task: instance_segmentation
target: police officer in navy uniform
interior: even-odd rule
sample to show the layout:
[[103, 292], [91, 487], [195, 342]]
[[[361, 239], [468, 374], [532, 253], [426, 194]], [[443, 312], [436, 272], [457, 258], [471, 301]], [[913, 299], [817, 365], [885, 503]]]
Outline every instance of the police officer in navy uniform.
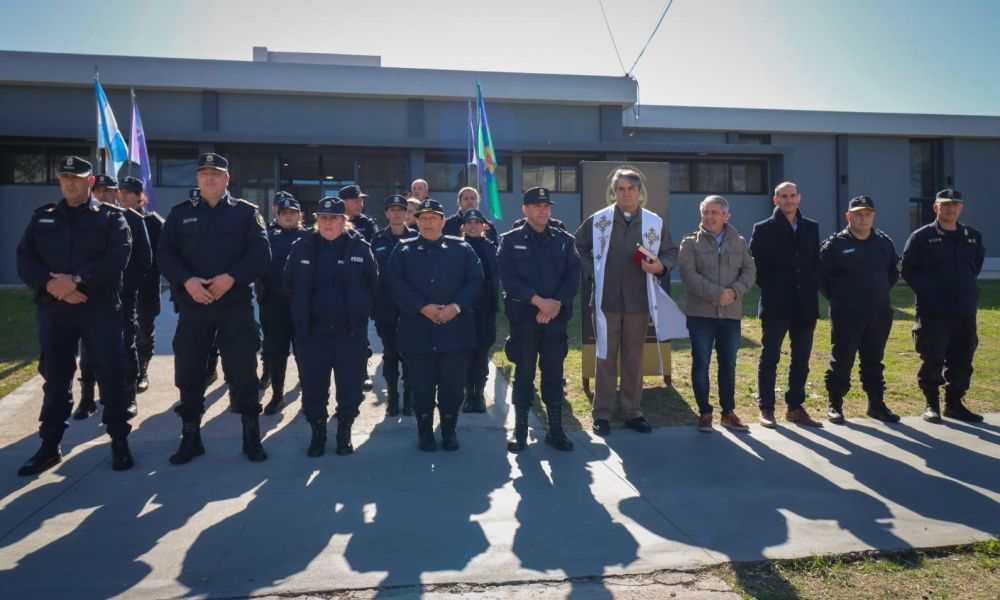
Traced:
[[294, 322], [304, 414], [312, 429], [312, 436], [307, 455], [317, 457], [325, 453], [331, 368], [336, 389], [337, 419], [336, 454], [343, 455], [352, 454], [351, 427], [358, 414], [363, 395], [362, 385], [367, 365], [367, 327], [378, 283], [377, 267], [369, 245], [346, 219], [344, 202], [337, 198], [328, 197], [321, 200], [315, 212], [317, 218], [314, 232], [293, 245], [284, 272]]
[[271, 251], [271, 259], [257, 287], [257, 294], [261, 308], [261, 324], [268, 323], [262, 342], [267, 345], [267, 367], [270, 373], [271, 398], [262, 412], [266, 415], [275, 415], [283, 405], [286, 372], [290, 346], [294, 338], [294, 328], [289, 298], [284, 283], [284, 268], [294, 243], [309, 236], [312, 232], [302, 227], [300, 203], [289, 192], [279, 192], [274, 199], [276, 218], [274, 227], [268, 227], [267, 233]]
[[72, 382], [76, 367], [77, 345], [82, 341], [90, 355], [104, 407], [102, 421], [111, 439], [112, 469], [119, 470], [131, 468], [134, 463], [127, 441], [131, 426], [127, 422], [121, 304], [122, 273], [131, 254], [131, 236], [121, 208], [100, 202], [89, 193], [93, 182], [91, 163], [79, 157], [69, 155], [58, 164], [59, 183], [64, 199], [35, 210], [16, 251], [18, 273], [23, 282], [33, 291], [37, 308], [38, 337], [41, 354], [39, 370], [44, 379], [42, 408], [39, 416], [41, 447], [17, 472], [22, 476], [38, 474], [61, 461], [60, 443], [72, 408]]
[[935, 221], [914, 231], [907, 241], [902, 257], [902, 276], [914, 291], [916, 298], [916, 319], [912, 333], [921, 362], [917, 376], [919, 385], [925, 396], [927, 407], [923, 415], [925, 421], [941, 423], [939, 389], [944, 385], [946, 405], [943, 416], [967, 422], [981, 422], [984, 417], [969, 410], [963, 403], [963, 398], [969, 387], [973, 369], [972, 362], [978, 343], [976, 315], [980, 291], [977, 279], [984, 263], [985, 252], [980, 231], [958, 221], [964, 207], [961, 193], [953, 188], [937, 192], [933, 208], [937, 216]]
[[[378, 229], [376, 220], [364, 213], [364, 203], [368, 195], [363, 193], [359, 185], [349, 185], [341, 188], [337, 196], [345, 203], [346, 216], [356, 231], [360, 233], [370, 245]], [[373, 382], [367, 374], [367, 366], [362, 388], [366, 391], [373, 390]], [[372, 354], [369, 343], [366, 350], [369, 358]]]
[[[137, 300], [139, 288], [152, 263], [152, 250], [142, 214], [129, 207], [119, 203], [120, 190], [117, 180], [109, 175], [97, 175], [91, 193], [102, 203], [123, 208], [123, 214], [129, 227], [132, 243], [129, 260], [123, 273], [120, 297], [122, 306], [123, 330], [126, 361], [126, 379], [127, 413], [130, 418], [137, 415], [136, 388], [139, 371], [139, 364], [136, 344], [138, 327]], [[85, 348], [81, 348], [80, 368], [81, 372], [81, 402], [72, 416], [76, 419], [86, 419], [97, 410], [94, 401], [94, 377], [89, 356]]]
[[541, 397], [547, 408], [549, 430], [544, 441], [561, 450], [572, 450], [573, 445], [562, 429], [563, 380], [564, 362], [568, 352], [567, 326], [572, 314], [573, 302], [580, 284], [581, 261], [572, 235], [550, 224], [551, 193], [546, 188], [536, 187], [524, 192], [522, 210], [526, 224], [503, 234], [499, 254], [500, 279], [503, 285], [505, 311], [509, 324], [509, 334], [505, 348], [508, 358], [515, 363], [513, 398], [515, 413], [515, 433], [508, 443], [508, 451], [516, 453], [524, 450], [527, 444], [528, 416], [535, 394], [536, 363], [541, 371]]
[[[160, 312], [160, 280], [161, 274], [154, 256], [151, 263], [140, 283], [137, 298], [137, 324], [136, 343], [138, 363], [138, 375], [136, 389], [138, 393], [145, 392], [149, 388], [148, 367], [155, 349], [155, 320]], [[164, 220], [158, 213], [145, 209], [148, 199], [144, 193], [145, 183], [142, 179], [132, 176], [125, 176], [119, 186], [119, 202], [123, 207], [137, 211], [142, 217], [148, 235], [150, 247], [153, 255], [157, 246]]]
[[890, 290], [899, 278], [898, 259], [892, 240], [883, 232], [873, 227], [875, 216], [874, 202], [867, 196], [859, 196], [850, 200], [846, 217], [849, 225], [843, 230], [831, 236], [821, 245], [819, 266], [820, 292], [829, 300], [832, 344], [830, 364], [825, 376], [825, 384], [829, 397], [828, 418], [831, 423], [844, 423], [843, 400], [850, 387], [850, 378], [855, 356], [859, 356], [861, 381], [868, 398], [867, 416], [888, 423], [898, 422], [899, 418], [885, 404], [883, 395], [885, 387], [883, 358], [893, 319]]
[[253, 204], [229, 195], [228, 161], [218, 154], [206, 153], [199, 157], [196, 170], [198, 185], [187, 200], [173, 207], [166, 220], [158, 246], [157, 256], [162, 272], [170, 283], [179, 314], [173, 345], [175, 357], [175, 382], [180, 391], [180, 403], [175, 409], [182, 418], [182, 437], [178, 451], [169, 458], [172, 464], [183, 464], [204, 453], [200, 432], [206, 383], [205, 370], [211, 347], [216, 337], [232, 400], [243, 420], [243, 453], [253, 462], [265, 461], [268, 456], [261, 445], [259, 423], [260, 405], [256, 367], [260, 340], [251, 299], [251, 285], [263, 272], [271, 256], [262, 217]]
[[484, 274], [484, 282], [473, 307], [476, 329], [475, 345], [470, 353], [465, 390], [465, 402], [461, 410], [467, 413], [486, 413], [484, 392], [488, 375], [490, 350], [496, 340], [496, 316], [499, 306], [500, 281], [496, 246], [485, 237], [485, 233], [487, 218], [477, 209], [469, 209], [463, 213], [463, 232], [465, 241], [475, 250]]
[[381, 339], [383, 348], [382, 361], [382, 373], [387, 385], [387, 399], [386, 412], [387, 416], [397, 416], [400, 412], [400, 396], [398, 386], [401, 370], [404, 388], [402, 413], [407, 416], [412, 415], [412, 391], [409, 385], [409, 371], [398, 350], [397, 337], [397, 325], [399, 310], [392, 296], [387, 279], [389, 257], [400, 240], [418, 236], [416, 231], [406, 226], [407, 199], [400, 195], [392, 195], [384, 199], [384, 208], [388, 226], [377, 233], [374, 238], [372, 248], [378, 267], [379, 277], [378, 292], [375, 297], [373, 316], [377, 333]]
[[[559, 219], [552, 218], [550, 217], [547, 225], [564, 231], [568, 231], [564, 222]], [[517, 229], [523, 226], [527, 221], [526, 217], [521, 217], [515, 221], [511, 226], [511, 229]]]
[[475, 325], [472, 309], [483, 283], [484, 275], [475, 251], [460, 238], [442, 235], [446, 215], [439, 201], [429, 198], [422, 202], [417, 214], [419, 236], [399, 243], [391, 254], [389, 262], [389, 285], [400, 311], [397, 331], [399, 348], [407, 364], [413, 391], [420, 449], [426, 452], [436, 451], [437, 445], [433, 433], [433, 411], [437, 395], [443, 449], [456, 451], [459, 446], [455, 430], [465, 382], [468, 354], [475, 342]]
[[[480, 206], [480, 199], [478, 191], [474, 188], [470, 187], [464, 187], [459, 190], [457, 198], [458, 208], [456, 213], [447, 218], [443, 232], [444, 235], [461, 236], [464, 222], [463, 217], [464, 213], [469, 210], [479, 210]], [[495, 224], [484, 216], [484, 230], [483, 237], [487, 238], [496, 248], [499, 244], [499, 236]]]
[[[271, 375], [271, 362], [269, 358], [270, 347], [269, 334], [270, 328], [268, 314], [265, 310], [265, 298], [264, 281], [257, 281], [254, 285], [255, 296], [258, 306], [258, 312], [261, 340], [261, 346], [260, 357], [262, 365], [262, 372], [259, 382], [259, 389], [263, 391], [272, 386]], [[274, 232], [280, 229], [278, 221], [279, 203], [287, 198], [294, 198], [289, 192], [279, 191], [272, 199], [271, 207], [272, 219], [266, 226], [266, 232], [270, 241]], [[273, 399], [264, 407], [264, 415], [273, 415], [281, 407], [279, 403], [272, 406]], [[282, 257], [282, 261], [287, 258], [287, 254]], [[287, 367], [287, 355], [284, 361]], [[284, 262], [280, 265], [283, 269]]]

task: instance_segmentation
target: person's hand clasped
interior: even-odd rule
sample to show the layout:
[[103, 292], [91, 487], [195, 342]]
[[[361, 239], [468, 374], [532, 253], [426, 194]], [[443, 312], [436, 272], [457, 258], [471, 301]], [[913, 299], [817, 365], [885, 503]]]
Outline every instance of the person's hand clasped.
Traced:
[[184, 282], [184, 288], [195, 302], [206, 305], [210, 304], [214, 301], [214, 297], [207, 287], [212, 283], [212, 280], [196, 277], [192, 277]]
[[70, 275], [58, 273], [50, 273], [51, 278], [46, 284], [46, 291], [56, 299], [62, 301], [67, 301], [66, 298], [72, 293], [77, 291], [77, 287]]
[[230, 275], [225, 273], [216, 276], [208, 280], [207, 290], [211, 295], [214, 300], [218, 300], [228, 292], [232, 288], [235, 283], [235, 279]]
[[724, 307], [728, 306], [733, 303], [736, 299], [736, 294], [734, 290], [730, 288], [726, 288], [722, 293], [719, 298], [717, 302], [718, 305]]

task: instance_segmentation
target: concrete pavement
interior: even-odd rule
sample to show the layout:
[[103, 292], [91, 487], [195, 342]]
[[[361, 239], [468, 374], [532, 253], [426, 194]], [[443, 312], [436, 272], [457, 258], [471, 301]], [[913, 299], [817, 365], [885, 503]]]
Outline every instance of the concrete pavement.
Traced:
[[[228, 413], [224, 384], [211, 388], [203, 430], [207, 454], [184, 466], [171, 466], [166, 459], [176, 449], [180, 423], [170, 409], [176, 401], [170, 350], [173, 314], [161, 315], [151, 391], [139, 396], [140, 416], [130, 439], [138, 466], [129, 472], [112, 472], [108, 444], [96, 418], [71, 423], [63, 445], [64, 463], [37, 478], [17, 478], [16, 467], [34, 452], [41, 381], [36, 377], [0, 402], [0, 590], [9, 598], [171, 598], [185, 596], [224, 598], [354, 590], [363, 597], [412, 597], [421, 595], [419, 585], [523, 585], [522, 594], [542, 582], [562, 582], [557, 589], [542, 585], [532, 597], [612, 598], [630, 587], [612, 577], [633, 577], [726, 562], [872, 549], [939, 546], [990, 538], [1000, 530], [1000, 414], [975, 427], [951, 421], [934, 426], [912, 417], [893, 427], [864, 419], [816, 430], [784, 425], [775, 431], [754, 427], [750, 435], [698, 433], [694, 428], [658, 428], [650, 436], [617, 429], [605, 440], [583, 432], [571, 434], [577, 450], [565, 454], [540, 443], [545, 430], [535, 421], [529, 450], [515, 457], [503, 451], [508, 417], [506, 382], [491, 374], [489, 413], [459, 418], [459, 452], [419, 453], [412, 418], [385, 418], [383, 391], [367, 394], [354, 434], [355, 455], [307, 458], [309, 428], [301, 414], [297, 387], [286, 396], [290, 402], [279, 416], [261, 418], [269, 461], [251, 465], [240, 453], [240, 418]], [[682, 597], [735, 597], [721, 586], [681, 583]], [[497, 588], [480, 598], [509, 597], [510, 587]], [[289, 389], [296, 383], [294, 366], [289, 367]]]

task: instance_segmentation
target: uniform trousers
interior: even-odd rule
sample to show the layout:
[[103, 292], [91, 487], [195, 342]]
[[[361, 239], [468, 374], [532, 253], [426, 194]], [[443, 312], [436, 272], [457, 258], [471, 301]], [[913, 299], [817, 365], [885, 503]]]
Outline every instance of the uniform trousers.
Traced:
[[860, 361], [860, 377], [863, 389], [869, 394], [880, 394], [885, 390], [883, 361], [885, 346], [891, 330], [893, 315], [891, 308], [867, 312], [838, 313], [831, 310], [831, 340], [832, 344], [830, 365], [825, 375], [826, 389], [831, 396], [842, 398], [851, 388], [851, 374], [856, 354]]
[[290, 306], [287, 299], [270, 297], [264, 302], [261, 308], [261, 326], [263, 333], [263, 344], [267, 352], [261, 356], [266, 356], [269, 362], [272, 390], [284, 393], [287, 364], [291, 345], [294, 338], [294, 328]]
[[455, 415], [462, 404], [469, 349], [450, 352], [430, 353], [406, 353], [404, 357], [409, 370], [409, 382], [413, 397], [413, 408], [417, 415], [431, 414], [434, 409], [436, 396], [439, 412], [443, 415]]
[[[137, 294], [123, 294], [121, 296], [121, 303], [122, 325], [125, 362], [124, 378], [129, 382], [135, 381], [138, 377], [139, 360], [137, 349], [138, 317], [136, 303]], [[92, 384], [95, 380], [95, 376], [90, 355], [85, 345], [82, 345], [80, 355], [80, 368], [82, 382], [87, 385]]]
[[977, 324], [976, 315], [923, 315], [918, 313], [912, 332], [916, 350], [920, 356], [921, 362], [918, 372], [918, 385], [923, 390], [936, 392], [944, 384], [947, 398], [962, 398], [968, 389], [973, 371], [972, 361], [978, 345]]
[[308, 333], [297, 337], [296, 348], [299, 364], [302, 393], [303, 411], [309, 421], [325, 421], [329, 418], [328, 407], [332, 369], [336, 404], [335, 417], [339, 419], [353, 419], [357, 417], [363, 397], [363, 382], [366, 375], [367, 359], [367, 331], [352, 333], [348, 331]]
[[398, 350], [397, 333], [397, 320], [389, 321], [376, 321], [375, 325], [377, 334], [381, 340], [383, 348], [382, 359], [382, 374], [390, 388], [394, 390], [401, 375], [405, 383], [408, 379], [408, 365]]
[[549, 325], [540, 324], [533, 319], [510, 324], [510, 336], [506, 346], [507, 356], [515, 365], [512, 400], [515, 406], [531, 406], [535, 395], [535, 386], [536, 368], [541, 371], [541, 389], [542, 401], [548, 405], [561, 403], [564, 362], [568, 352], [568, 338], [564, 329], [555, 329]]

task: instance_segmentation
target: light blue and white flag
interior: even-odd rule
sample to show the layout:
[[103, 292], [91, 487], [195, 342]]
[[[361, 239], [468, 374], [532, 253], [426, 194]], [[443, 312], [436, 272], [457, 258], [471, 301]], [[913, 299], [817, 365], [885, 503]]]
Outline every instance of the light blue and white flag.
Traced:
[[98, 79], [95, 76], [95, 86], [97, 105], [98, 143], [98, 151], [104, 162], [105, 173], [117, 177], [120, 169], [128, 159], [128, 149], [123, 136], [119, 129], [111, 107]]

